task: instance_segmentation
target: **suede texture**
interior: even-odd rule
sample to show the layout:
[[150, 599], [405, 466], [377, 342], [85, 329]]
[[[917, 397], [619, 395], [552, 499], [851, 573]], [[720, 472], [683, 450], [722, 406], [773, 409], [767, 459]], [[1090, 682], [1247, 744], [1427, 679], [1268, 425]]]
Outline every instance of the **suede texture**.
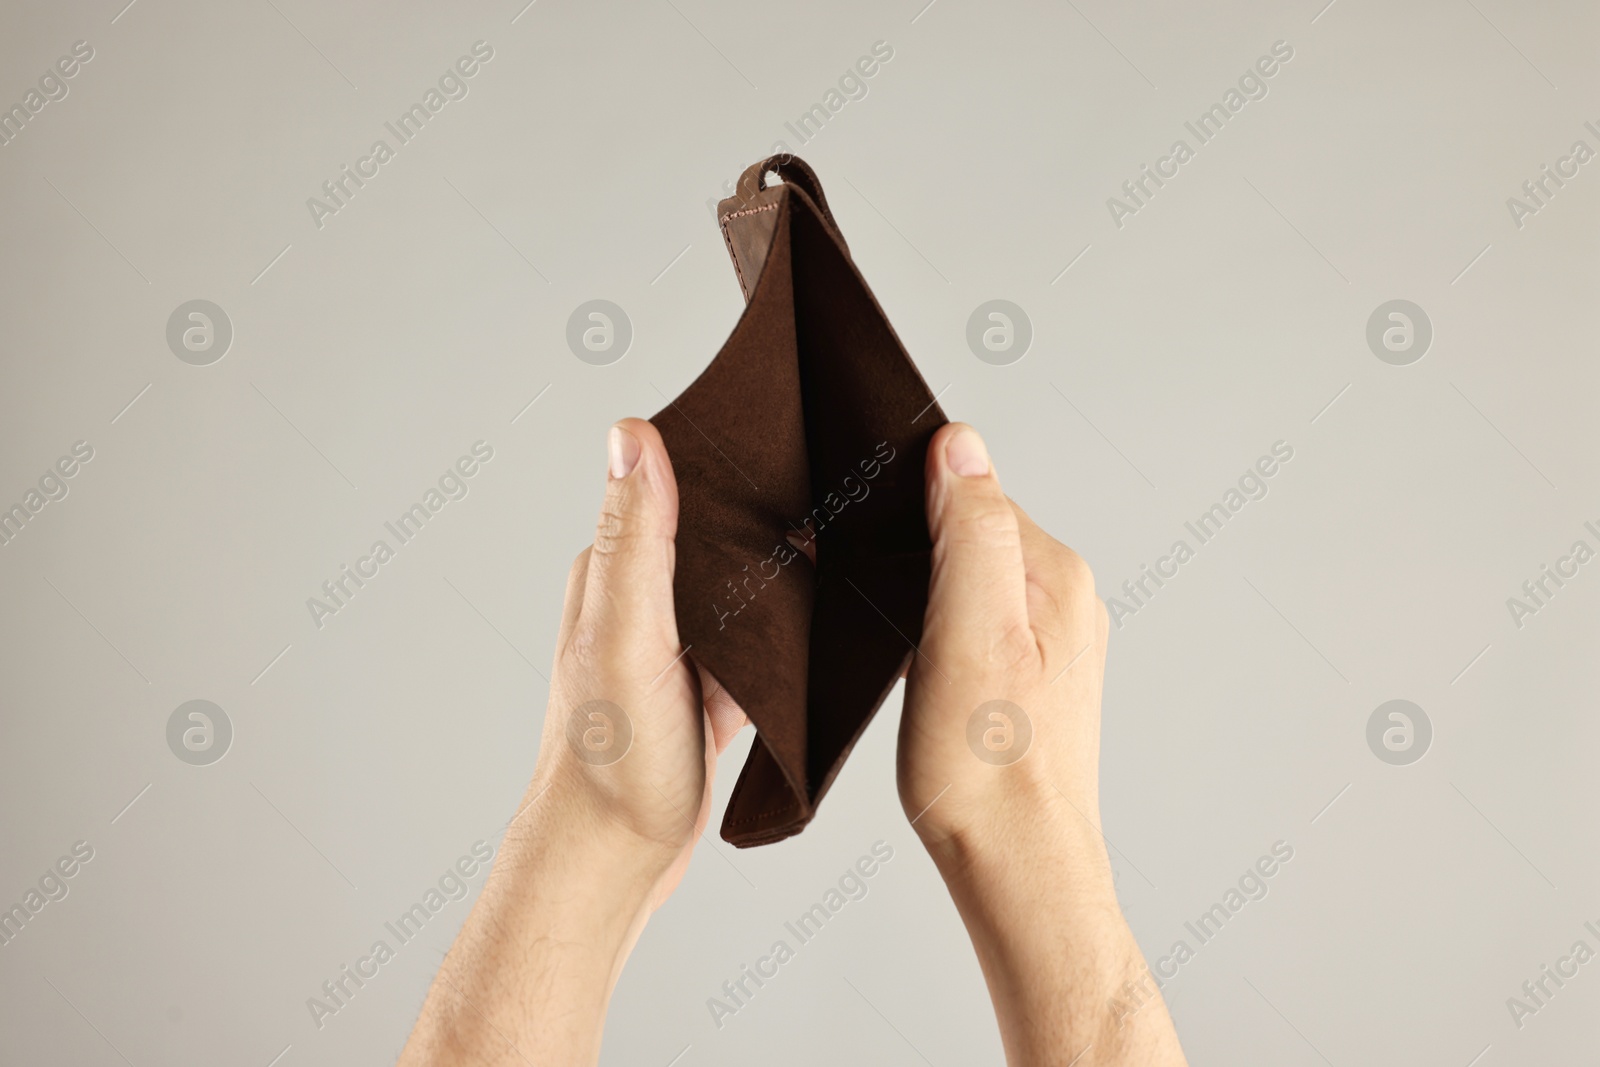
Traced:
[[[931, 546], [924, 512], [926, 450], [932, 433], [947, 420], [854, 264], [811, 168], [792, 156], [766, 159], [746, 170], [736, 195], [720, 204], [717, 217], [748, 305], [724, 346], [701, 375], [653, 419], [672, 457], [680, 495], [674, 591], [680, 640], [748, 714], [758, 733], [725, 813], [721, 836], [739, 848], [771, 843], [800, 832], [811, 819], [859, 736], [910, 660], [924, 624]], [[784, 180], [767, 187], [769, 172]]]

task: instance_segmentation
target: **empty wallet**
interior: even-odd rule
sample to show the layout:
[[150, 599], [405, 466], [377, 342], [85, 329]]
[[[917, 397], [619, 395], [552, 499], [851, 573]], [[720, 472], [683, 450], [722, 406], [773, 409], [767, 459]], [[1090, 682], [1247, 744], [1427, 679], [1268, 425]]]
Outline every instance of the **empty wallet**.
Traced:
[[763, 160], [744, 171], [735, 196], [719, 202], [717, 216], [747, 306], [727, 341], [703, 373], [651, 420], [664, 438], [678, 481], [680, 507], [674, 590], [680, 641], [746, 712], [758, 732], [724, 815], [722, 837], [739, 848], [771, 843], [798, 833], [809, 823], [856, 741], [910, 660], [922, 632], [932, 546], [925, 516], [925, 457], [930, 438], [946, 418], [854, 263], [811, 167], [787, 154]]

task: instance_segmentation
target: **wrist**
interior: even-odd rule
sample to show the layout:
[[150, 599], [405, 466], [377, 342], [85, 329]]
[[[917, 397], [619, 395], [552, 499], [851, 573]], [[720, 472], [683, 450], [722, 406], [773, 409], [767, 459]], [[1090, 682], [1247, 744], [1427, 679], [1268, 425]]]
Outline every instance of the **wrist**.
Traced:
[[546, 781], [534, 780], [506, 832], [496, 866], [485, 889], [493, 922], [507, 945], [517, 947], [531, 963], [560, 972], [575, 990], [583, 988], [602, 994], [602, 1004], [650, 914], [656, 888], [674, 857], [665, 845], [642, 837], [612, 815], [578, 775], [557, 774]]
[[573, 893], [598, 894], [597, 901], [623, 911], [645, 906], [656, 883], [672, 864], [678, 852], [669, 844], [641, 834], [624, 820], [616, 818], [605, 801], [583, 779], [581, 771], [558, 770], [542, 781], [536, 776], [506, 832], [502, 852], [506, 865], [518, 878], [573, 887]]
[[[1073, 797], [1046, 781], [1018, 779], [1002, 789], [946, 797], [940, 811], [930, 811], [913, 826], [952, 891], [970, 885], [989, 894], [1011, 885], [1043, 892], [1067, 892], [1078, 899], [1096, 895], [1115, 902], [1111, 872], [1094, 789], [1073, 791]], [[1048, 880], [1038, 877], [1045, 871], [1052, 872]]]
[[948, 828], [940, 837], [928, 833], [923, 839], [971, 936], [997, 1002], [1018, 1003], [1029, 976], [1048, 972], [1047, 960], [1072, 960], [1084, 975], [1119, 969], [1114, 961], [1133, 945], [1117, 899], [1105, 842], [1098, 828], [1098, 811], [1089, 800], [1072, 802], [1047, 785], [1047, 797], [1024, 798], [1019, 790], [1011, 803], [996, 803]]
[[982, 906], [1018, 905], [1024, 903], [1117, 907], [1111, 868], [1103, 837], [1089, 819], [1061, 804], [1065, 811], [1031, 815], [1025, 819], [1009, 817], [974, 822], [934, 840], [931, 834], [922, 839], [934, 862], [958, 902], [965, 897]]
[[1116, 992], [1143, 975], [1142, 956], [1122, 914], [1113, 883], [1104, 840], [1089, 819], [1097, 817], [1094, 811], [1077, 812], [1057, 795], [1055, 806], [1044, 806], [1027, 819], [991, 820], [979, 833], [967, 828], [928, 846], [969, 933], [999, 1019], [1009, 1063], [1058, 1062], [1060, 1034], [1066, 1034], [1071, 1053], [1082, 1054], [1090, 1044], [1102, 1046], [1086, 1063], [1137, 1062], [1114, 1051], [1131, 1037], [1114, 1026]]
[[[579, 1064], [596, 1062], [607, 1002], [622, 967], [649, 914], [649, 899], [662, 870], [661, 858], [567, 787], [536, 780], [507, 830], [485, 888], [440, 972], [404, 1063]], [[507, 999], [502, 990], [525, 990], [524, 996]]]

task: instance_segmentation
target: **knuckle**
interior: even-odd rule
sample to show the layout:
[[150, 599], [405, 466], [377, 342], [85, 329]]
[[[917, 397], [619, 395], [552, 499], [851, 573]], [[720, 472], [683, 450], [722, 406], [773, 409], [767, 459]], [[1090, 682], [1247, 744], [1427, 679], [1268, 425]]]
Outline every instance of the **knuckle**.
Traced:
[[564, 676], [569, 678], [612, 679], [612, 690], [617, 680], [636, 677], [649, 658], [656, 653], [656, 643], [647, 634], [634, 632], [625, 624], [615, 624], [608, 620], [615, 617], [615, 612], [600, 612], [605, 618], [580, 620], [562, 649], [560, 664]]
[[1070, 548], [1056, 543], [1043, 570], [1049, 585], [1050, 598], [1069, 616], [1083, 611], [1088, 605], [1100, 602], [1097, 592], [1095, 578], [1091, 567], [1079, 554]]
[[[938, 663], [959, 676], [986, 679], [985, 684], [991, 688], [1005, 684], [999, 680], [1025, 677], [1039, 659], [1038, 640], [1026, 619], [1010, 623], [997, 623], [976, 628], [962, 626], [959, 634], [948, 635], [951, 639], [924, 643]], [[952, 661], [953, 667], [945, 665], [945, 659]], [[935, 620], [936, 625], [944, 620]]]
[[1078, 553], [1066, 546], [1060, 546], [1057, 556], [1057, 566], [1061, 580], [1071, 595], [1094, 599], [1096, 586], [1092, 568]]
[[1015, 517], [1007, 508], [996, 508], [985, 505], [963, 510], [953, 516], [952, 533], [955, 539], [964, 544], [979, 546], [1004, 546], [1018, 541], [1018, 529]]
[[611, 483], [604, 498], [597, 523], [593, 551], [597, 558], [611, 557], [641, 549], [664, 539], [671, 542], [672, 531], [647, 491], [629, 481]]
[[1099, 624], [1097, 616], [1106, 614], [1105, 604], [1098, 595], [1092, 570], [1087, 562], [1069, 547], [1055, 543], [1040, 568], [1030, 576], [1030, 584], [1046, 618], [1073, 632], [1085, 626], [1093, 628]]
[[997, 634], [992, 655], [993, 660], [1010, 674], [1015, 674], [1036, 662], [1038, 658], [1038, 643], [1032, 628], [1025, 619], [1007, 625]]
[[626, 552], [642, 538], [635, 518], [609, 498], [601, 511], [597, 525], [595, 539], [590, 550], [595, 557], [604, 558], [617, 556]]

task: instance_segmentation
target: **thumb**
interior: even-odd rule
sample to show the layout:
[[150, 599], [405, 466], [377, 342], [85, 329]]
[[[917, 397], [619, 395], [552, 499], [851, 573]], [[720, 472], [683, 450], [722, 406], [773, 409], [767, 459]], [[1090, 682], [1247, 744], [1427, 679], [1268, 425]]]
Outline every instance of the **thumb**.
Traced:
[[749, 722], [748, 716], [716, 678], [702, 666], [696, 665], [701, 689], [703, 706], [710, 726], [710, 734], [716, 755], [720, 756], [737, 735]]
[[655, 427], [647, 421], [629, 418], [616, 423], [609, 431], [607, 486], [588, 566], [580, 615], [583, 626], [602, 639], [653, 656], [663, 648], [675, 649], [677, 637], [673, 607], [673, 582], [678, 501], [677, 486], [665, 445]]
[[954, 423], [942, 427], [933, 437], [927, 455], [927, 516], [933, 543], [932, 566], [925, 634], [930, 658], [937, 663], [944, 654], [957, 661], [975, 657], [985, 663], [993, 651], [1029, 632], [1024, 563], [1018, 524], [1013, 508], [1002, 490], [982, 438], [969, 425]]

